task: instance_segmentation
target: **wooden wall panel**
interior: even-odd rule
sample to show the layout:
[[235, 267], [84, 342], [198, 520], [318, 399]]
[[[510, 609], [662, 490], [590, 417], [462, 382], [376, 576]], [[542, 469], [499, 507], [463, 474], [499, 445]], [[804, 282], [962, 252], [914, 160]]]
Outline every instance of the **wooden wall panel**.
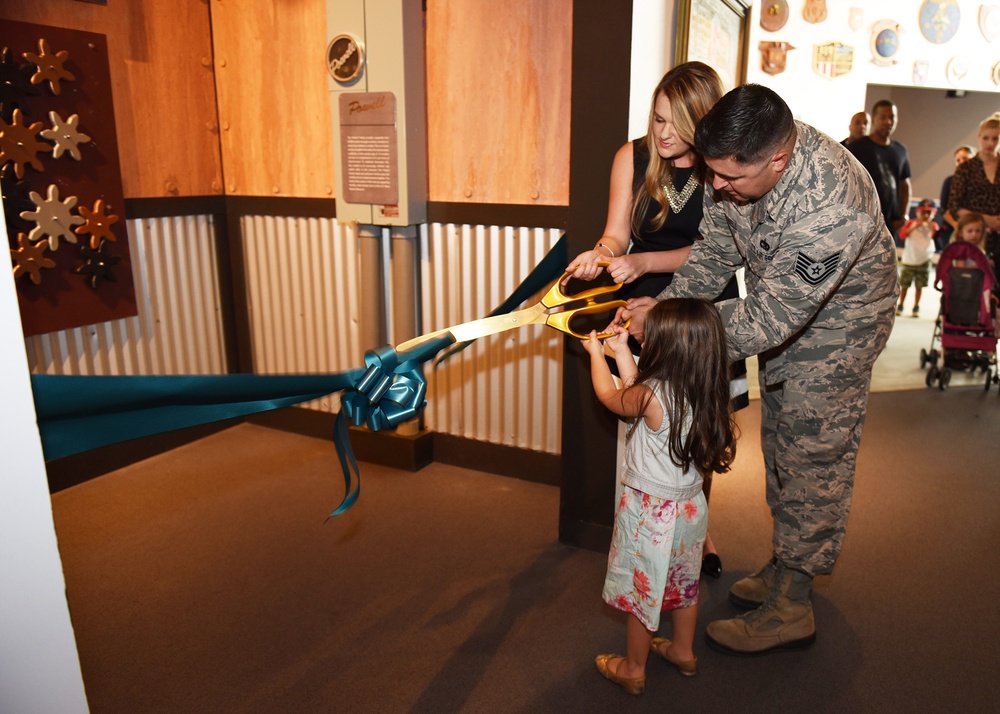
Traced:
[[226, 194], [236, 195], [329, 198], [334, 195], [332, 122], [324, 56], [326, 47], [326, 0], [255, 2], [251, 0], [211, 0], [211, 12]]
[[431, 201], [541, 205], [568, 205], [570, 131], [572, 0], [436, 0], [427, 3], [426, 27], [427, 49], [429, 192]]
[[211, 52], [209, 13], [206, 0], [113, 0], [106, 6], [70, 0], [4, 0], [0, 5], [0, 18], [81, 30], [104, 34], [107, 38], [124, 193], [126, 198], [204, 195], [223, 192]]
[[[255, 2], [251, 0], [139, 0], [113, 0], [106, 6], [70, 0], [3, 0], [0, 17], [107, 34], [125, 194], [127, 198], [227, 194], [329, 198], [335, 195], [329, 94], [323, 58], [326, 42], [326, 0]], [[426, 3], [429, 185], [431, 201], [568, 206], [571, 18], [572, 0], [436, 0]]]

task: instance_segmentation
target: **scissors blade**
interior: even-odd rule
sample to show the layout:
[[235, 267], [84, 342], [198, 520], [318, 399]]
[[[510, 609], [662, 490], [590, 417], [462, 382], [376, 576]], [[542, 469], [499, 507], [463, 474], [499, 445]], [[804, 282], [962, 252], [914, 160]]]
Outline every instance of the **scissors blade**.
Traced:
[[531, 307], [508, 313], [478, 319], [418, 336], [396, 346], [397, 352], [403, 352], [413, 348], [427, 341], [450, 333], [457, 343], [464, 342], [531, 324], [546, 315], [546, 308], [539, 303]]
[[542, 305], [538, 304], [531, 307], [503, 314], [482, 318], [451, 327], [449, 330], [458, 342], [464, 342], [531, 324], [546, 316], [546, 308]]

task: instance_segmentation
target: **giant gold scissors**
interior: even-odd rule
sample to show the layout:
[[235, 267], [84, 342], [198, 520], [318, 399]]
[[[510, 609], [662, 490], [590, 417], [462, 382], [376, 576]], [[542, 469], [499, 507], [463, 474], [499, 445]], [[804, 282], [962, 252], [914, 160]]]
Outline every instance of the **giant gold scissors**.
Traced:
[[[403, 353], [433, 339], [450, 335], [456, 343], [467, 342], [482, 337], [533, 324], [544, 324], [580, 339], [587, 339], [588, 335], [574, 331], [570, 324], [575, 317], [585, 314], [598, 314], [611, 311], [627, 305], [626, 300], [597, 301], [597, 297], [618, 291], [622, 284], [595, 287], [569, 296], [563, 292], [561, 283], [570, 274], [564, 273], [549, 289], [539, 302], [532, 306], [507, 313], [482, 318], [419, 336], [396, 346], [397, 352]], [[614, 336], [613, 332], [597, 334], [598, 339], [605, 339]], [[562, 309], [582, 301], [581, 306]], [[605, 267], [609, 263], [601, 262]]]

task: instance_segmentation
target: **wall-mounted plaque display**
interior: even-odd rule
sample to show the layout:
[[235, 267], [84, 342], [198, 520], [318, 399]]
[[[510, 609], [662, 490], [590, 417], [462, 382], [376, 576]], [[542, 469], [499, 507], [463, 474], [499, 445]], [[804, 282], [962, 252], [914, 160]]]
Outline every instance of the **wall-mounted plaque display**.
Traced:
[[864, 23], [864, 12], [863, 8], [857, 6], [849, 8], [848, 26], [852, 31], [856, 31], [860, 30]]
[[816, 73], [829, 79], [835, 78], [849, 73], [852, 69], [854, 52], [853, 47], [839, 42], [830, 42], [813, 46], [813, 68]]
[[763, 72], [772, 76], [784, 72], [786, 68], [787, 56], [787, 51], [795, 49], [789, 42], [761, 41], [758, 46], [761, 53], [761, 68]]
[[980, 30], [986, 40], [990, 42], [995, 41], [1000, 34], [1000, 6], [996, 5], [987, 5], [985, 4], [980, 6], [978, 19]]
[[902, 28], [894, 20], [879, 20], [874, 26], [870, 38], [870, 45], [873, 63], [879, 66], [889, 66], [896, 63], [895, 56], [899, 53], [901, 39], [900, 37]]
[[398, 168], [395, 96], [390, 92], [371, 92], [367, 93], [342, 93], [339, 98], [343, 183], [340, 198], [351, 203], [394, 205], [398, 203]]
[[968, 73], [970, 65], [968, 57], [961, 55], [950, 58], [946, 66], [946, 76], [949, 82], [954, 86], [958, 86]]
[[351, 34], [342, 34], [333, 38], [328, 45], [326, 53], [326, 61], [329, 73], [338, 82], [342, 84], [351, 84], [359, 78], [364, 68], [364, 47], [362, 42]]
[[771, 32], [775, 32], [781, 29], [787, 22], [789, 15], [789, 10], [787, 0], [763, 0], [761, 10], [760, 26], [765, 30]]
[[826, 5], [826, 0], [806, 0], [803, 10], [803, 18], [808, 22], [816, 24], [823, 22], [827, 17], [828, 12]]
[[953, 38], [958, 29], [960, 22], [960, 10], [957, 0], [925, 0], [920, 9], [919, 16], [919, 21], [921, 32], [928, 41], [937, 44], [944, 44]]

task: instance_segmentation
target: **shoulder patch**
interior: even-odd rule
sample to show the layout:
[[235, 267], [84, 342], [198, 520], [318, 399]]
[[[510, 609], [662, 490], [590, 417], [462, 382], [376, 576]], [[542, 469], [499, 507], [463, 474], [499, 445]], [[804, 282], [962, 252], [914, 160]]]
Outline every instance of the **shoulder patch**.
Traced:
[[811, 285], [816, 285], [820, 283], [834, 272], [841, 256], [841, 251], [833, 254], [821, 260], [817, 260], [807, 256], [803, 253], [799, 252], [796, 258], [795, 272], [807, 283]]

